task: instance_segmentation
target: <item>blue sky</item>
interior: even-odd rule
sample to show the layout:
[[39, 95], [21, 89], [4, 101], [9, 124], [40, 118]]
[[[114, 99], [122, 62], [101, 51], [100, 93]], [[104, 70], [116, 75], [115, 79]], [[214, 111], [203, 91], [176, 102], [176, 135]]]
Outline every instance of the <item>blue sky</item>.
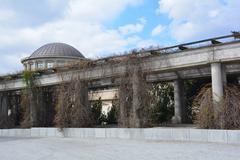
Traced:
[[29, 56], [35, 50], [46, 43], [55, 42], [64, 42], [73, 46], [83, 53], [87, 58], [96, 58], [106, 56], [135, 48], [140, 48], [152, 46], [164, 46], [217, 36], [229, 34], [232, 31], [240, 31], [240, 0], [40, 0], [0, 0], [0, 70], [0, 74], [13, 73], [23, 69], [19, 59]]

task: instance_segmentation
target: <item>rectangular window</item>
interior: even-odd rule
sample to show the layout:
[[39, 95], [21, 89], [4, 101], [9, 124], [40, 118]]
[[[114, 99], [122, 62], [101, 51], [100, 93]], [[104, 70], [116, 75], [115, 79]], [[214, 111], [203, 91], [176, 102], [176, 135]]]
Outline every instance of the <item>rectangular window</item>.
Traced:
[[44, 67], [43, 63], [42, 62], [38, 62], [37, 65], [38, 70], [39, 69], [43, 69]]
[[53, 68], [54, 65], [53, 62], [48, 62], [47, 64], [47, 68]]

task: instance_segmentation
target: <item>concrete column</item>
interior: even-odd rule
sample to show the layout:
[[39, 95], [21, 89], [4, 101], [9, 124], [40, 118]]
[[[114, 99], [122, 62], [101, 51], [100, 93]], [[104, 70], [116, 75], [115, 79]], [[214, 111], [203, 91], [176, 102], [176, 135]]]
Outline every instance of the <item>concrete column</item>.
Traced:
[[34, 63], [33, 67], [34, 66], [33, 70], [38, 70], [38, 61], [34, 61], [33, 63]]
[[9, 114], [9, 106], [10, 106], [9, 102], [9, 98], [7, 94], [7, 93], [0, 92], [0, 129], [5, 128], [12, 128], [14, 124], [13, 120], [11, 120], [8, 114]]
[[73, 97], [74, 97], [73, 99], [75, 103], [74, 102], [73, 112], [74, 112], [72, 116], [72, 127], [87, 127], [92, 126], [93, 123], [92, 114], [89, 101], [88, 92], [88, 83], [89, 82], [77, 80], [79, 81], [75, 82], [75, 89]]
[[178, 124], [176, 123], [182, 123], [186, 121], [186, 114], [184, 95], [184, 85], [183, 80], [178, 79], [174, 81], [174, 117], [172, 119], [172, 123]]
[[31, 69], [31, 64], [29, 63], [27, 63], [27, 70], [30, 71]]
[[146, 111], [148, 109], [149, 105], [149, 100], [148, 96], [147, 85], [145, 77], [144, 77], [140, 67], [137, 65], [131, 65], [131, 69], [130, 67], [128, 74], [121, 81], [121, 83], [119, 89], [119, 99], [120, 103], [119, 116], [119, 124], [117, 124], [121, 127], [139, 128], [148, 126], [148, 119]]
[[36, 96], [37, 96], [35, 92], [37, 92], [32, 89], [33, 88], [28, 88], [28, 96], [27, 94], [29, 103], [30, 114], [29, 112], [30, 116], [30, 125], [33, 127], [38, 127], [39, 122], [38, 124], [37, 110], [38, 109], [37, 107], [37, 103]]
[[8, 116], [8, 112], [6, 96], [2, 93], [0, 93], [0, 128], [6, 128], [6, 124], [5, 123]]
[[212, 90], [213, 96], [213, 100], [215, 103], [219, 103], [222, 99], [224, 95], [224, 81], [226, 81], [226, 75], [227, 74], [223, 73], [222, 66], [220, 62], [215, 62], [217, 63], [212, 63], [211, 66], [212, 83]]
[[59, 67], [57, 61], [55, 61], [54, 60], [53, 65], [54, 68]]
[[45, 69], [49, 68], [47, 67], [48, 61], [43, 61], [44, 69]]
[[[121, 83], [119, 87], [119, 113], [118, 122], [118, 126], [123, 127], [129, 127], [129, 117], [128, 115], [129, 109], [131, 105], [132, 101], [131, 97], [128, 96], [132, 94], [132, 91], [130, 87], [131, 85], [131, 83], [129, 79], [125, 79], [121, 80]], [[126, 94], [127, 93], [129, 94]]]
[[141, 127], [141, 123], [139, 115], [139, 110], [140, 110], [142, 106], [141, 101], [143, 100], [139, 98], [141, 98], [140, 94], [141, 90], [140, 88], [144, 86], [139, 85], [141, 84], [141, 78], [139, 74], [139, 67], [135, 67], [133, 72], [132, 79], [133, 98], [132, 103], [132, 117], [130, 117], [130, 122], [129, 122], [131, 127], [141, 128], [139, 127]]

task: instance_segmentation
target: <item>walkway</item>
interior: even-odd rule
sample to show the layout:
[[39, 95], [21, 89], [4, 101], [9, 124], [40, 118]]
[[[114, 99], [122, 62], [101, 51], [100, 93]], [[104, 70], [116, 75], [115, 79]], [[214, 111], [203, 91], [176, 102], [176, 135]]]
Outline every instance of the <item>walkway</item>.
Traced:
[[0, 138], [0, 159], [5, 160], [81, 160], [130, 160], [147, 160], [151, 159], [174, 160], [235, 160], [240, 158], [240, 145], [233, 145], [213, 143], [203, 143], [181, 142], [152, 141], [123, 140], [117, 139], [95, 139], [61, 138]]

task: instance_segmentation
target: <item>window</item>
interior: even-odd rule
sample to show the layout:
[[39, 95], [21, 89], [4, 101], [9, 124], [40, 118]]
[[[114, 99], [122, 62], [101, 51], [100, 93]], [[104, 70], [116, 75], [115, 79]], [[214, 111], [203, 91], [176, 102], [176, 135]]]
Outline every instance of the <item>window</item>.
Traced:
[[44, 66], [42, 62], [38, 62], [37, 65], [37, 69], [43, 69], [44, 67]]
[[53, 62], [47, 62], [47, 68], [53, 68], [54, 64]]

